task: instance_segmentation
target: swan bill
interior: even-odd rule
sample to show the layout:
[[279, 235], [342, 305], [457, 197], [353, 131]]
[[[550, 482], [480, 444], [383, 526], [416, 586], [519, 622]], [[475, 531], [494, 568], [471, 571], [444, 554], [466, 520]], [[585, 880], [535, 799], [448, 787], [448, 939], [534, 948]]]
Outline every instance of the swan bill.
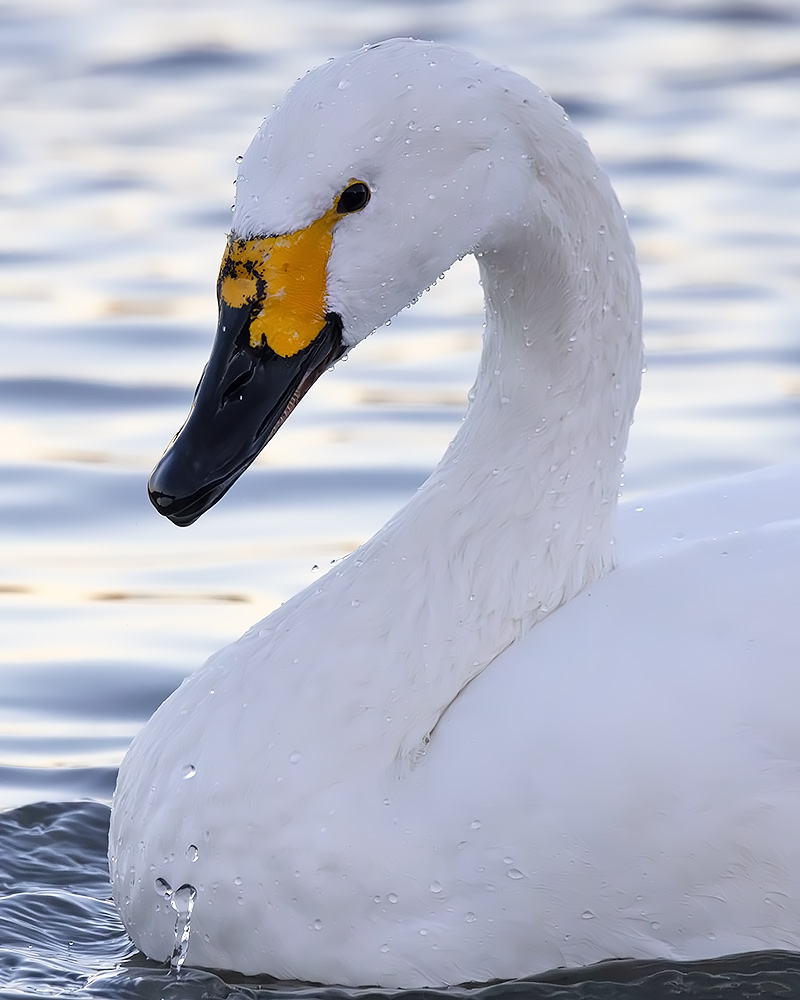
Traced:
[[221, 264], [217, 285], [219, 322], [210, 360], [201, 378], [188, 419], [152, 473], [148, 486], [150, 499], [157, 510], [181, 527], [192, 523], [220, 499], [257, 456], [320, 374], [345, 353], [341, 316], [326, 309], [327, 271], [335, 226], [342, 216], [361, 209], [369, 199], [369, 189], [362, 182], [352, 181], [330, 208], [308, 225], [288, 234], [245, 238], [230, 235]]
[[286, 338], [276, 340], [276, 351], [261, 331], [252, 332], [259, 315], [250, 300], [235, 305], [220, 293], [219, 323], [210, 358], [201, 378], [189, 416], [152, 473], [148, 485], [149, 497], [157, 511], [179, 526], [189, 526], [216, 503], [251, 464], [319, 376], [345, 353], [341, 318], [335, 313], [327, 313], [312, 340], [293, 353], [278, 353]]

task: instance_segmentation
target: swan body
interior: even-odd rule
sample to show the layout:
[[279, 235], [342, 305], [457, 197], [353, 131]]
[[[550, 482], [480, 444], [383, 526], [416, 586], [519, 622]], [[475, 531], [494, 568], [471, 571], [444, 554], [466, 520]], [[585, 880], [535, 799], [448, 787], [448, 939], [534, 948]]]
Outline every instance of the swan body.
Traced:
[[[164, 887], [192, 886], [195, 896], [188, 946], [189, 964], [316, 982], [407, 987], [507, 978], [613, 957], [698, 958], [751, 949], [800, 947], [800, 684], [795, 606], [800, 558], [800, 466], [767, 471], [621, 510], [614, 544], [617, 489], [641, 371], [639, 281], [623, 214], [604, 175], [558, 106], [525, 79], [442, 45], [395, 39], [328, 63], [300, 80], [263, 125], [241, 163], [231, 239], [220, 277], [220, 329], [189, 420], [151, 478], [154, 504], [179, 524], [188, 523], [219, 498], [274, 432], [316, 375], [417, 296], [460, 255], [476, 253], [486, 298], [485, 349], [465, 422], [430, 480], [378, 534], [189, 677], [141, 730], [121, 767], [112, 813], [110, 859], [115, 899], [133, 940], [149, 957], [166, 959], [174, 948], [175, 918]], [[309, 261], [279, 290], [282, 258]], [[270, 392], [280, 401], [264, 416]]]

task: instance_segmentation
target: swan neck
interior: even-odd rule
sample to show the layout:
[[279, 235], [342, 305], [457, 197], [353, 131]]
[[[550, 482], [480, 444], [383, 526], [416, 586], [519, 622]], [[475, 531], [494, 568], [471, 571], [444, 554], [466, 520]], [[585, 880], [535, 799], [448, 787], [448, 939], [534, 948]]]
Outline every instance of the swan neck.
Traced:
[[[506, 589], [504, 613], [519, 621], [521, 632], [613, 567], [613, 526], [627, 438], [641, 379], [640, 298], [638, 274], [624, 217], [604, 176], [599, 176], [595, 201], [579, 219], [574, 212], [567, 228], [531, 211], [531, 220], [505, 230], [502, 240], [477, 255], [485, 295], [486, 329], [481, 363], [465, 422], [436, 476], [465, 498], [476, 516], [461, 519], [471, 547], [499, 550], [519, 583]], [[498, 591], [488, 579], [480, 589], [490, 596]], [[492, 522], [479, 514], [481, 506], [496, 512]]]

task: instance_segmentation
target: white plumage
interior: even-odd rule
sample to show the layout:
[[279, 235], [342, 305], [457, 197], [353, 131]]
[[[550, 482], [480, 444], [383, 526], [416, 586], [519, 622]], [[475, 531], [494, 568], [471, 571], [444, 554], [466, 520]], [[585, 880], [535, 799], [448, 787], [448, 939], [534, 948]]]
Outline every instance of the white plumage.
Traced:
[[155, 880], [197, 889], [187, 958], [192, 964], [326, 983], [404, 987], [506, 978], [613, 957], [692, 958], [767, 947], [800, 948], [800, 748], [797, 601], [800, 558], [800, 467], [773, 470], [621, 511], [618, 567], [612, 574], [616, 499], [625, 442], [638, 392], [641, 364], [639, 284], [631, 242], [609, 183], [557, 104], [523, 78], [445, 46], [397, 39], [330, 62], [301, 79], [259, 130], [240, 167], [233, 230], [237, 238], [296, 232], [318, 219], [352, 178], [370, 185], [369, 205], [337, 222], [327, 270], [327, 307], [342, 318], [344, 340], [352, 347], [416, 297], [459, 256], [476, 253], [486, 297], [486, 343], [466, 420], [435, 472], [407, 505], [372, 540], [212, 659], [164, 703], [135, 741], [122, 766], [112, 814], [110, 853], [115, 898], [136, 945], [163, 960], [173, 949], [174, 916]]

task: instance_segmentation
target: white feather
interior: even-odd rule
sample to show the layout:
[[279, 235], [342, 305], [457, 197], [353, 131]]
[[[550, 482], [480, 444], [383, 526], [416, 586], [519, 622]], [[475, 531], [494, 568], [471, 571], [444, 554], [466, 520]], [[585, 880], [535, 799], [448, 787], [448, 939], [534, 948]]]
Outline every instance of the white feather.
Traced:
[[458, 257], [475, 252], [486, 297], [486, 344], [466, 421], [438, 467], [410, 502], [372, 540], [212, 659], [164, 703], [135, 741], [122, 766], [113, 810], [110, 854], [115, 897], [134, 942], [151, 957], [165, 959], [173, 949], [174, 915], [156, 890], [155, 879], [197, 888], [188, 955], [189, 963], [317, 982], [408, 987], [512, 977], [610, 957], [700, 957], [754, 948], [800, 946], [800, 725], [796, 602], [800, 548], [800, 469], [794, 467], [684, 494], [626, 512], [619, 529], [623, 558], [615, 573], [612, 537], [621, 464], [641, 371], [639, 283], [623, 214], [604, 175], [558, 106], [525, 79], [445, 46], [396, 39], [329, 63], [300, 80], [258, 132], [241, 165], [233, 230], [241, 236], [294, 232], [320, 216], [349, 179], [365, 181], [373, 191], [369, 206], [337, 224], [328, 275], [328, 299], [353, 346], [412, 300]]

